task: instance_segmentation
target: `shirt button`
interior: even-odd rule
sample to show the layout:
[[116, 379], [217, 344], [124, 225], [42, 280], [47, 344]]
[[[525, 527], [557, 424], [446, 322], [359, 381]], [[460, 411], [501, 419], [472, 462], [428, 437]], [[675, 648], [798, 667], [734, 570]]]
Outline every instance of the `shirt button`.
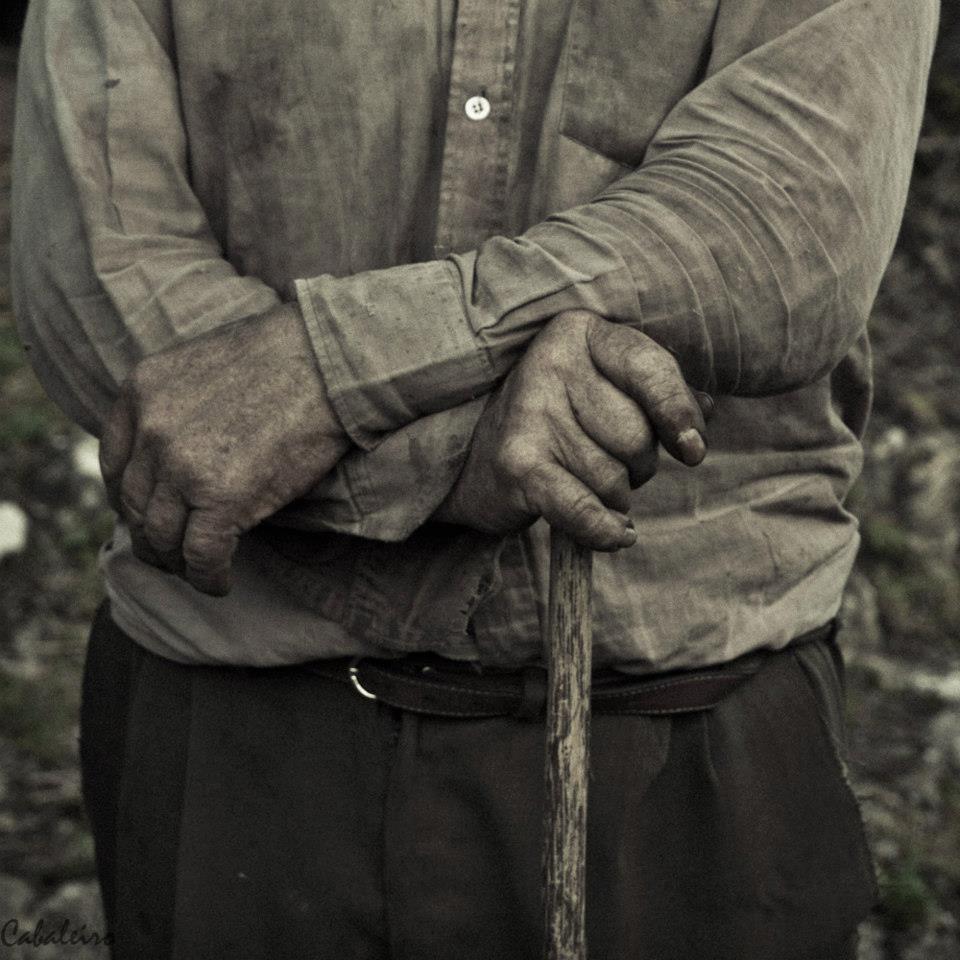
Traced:
[[486, 97], [480, 96], [474, 96], [466, 101], [465, 108], [465, 112], [467, 117], [472, 120], [478, 121], [486, 119], [489, 115], [491, 111], [491, 106]]

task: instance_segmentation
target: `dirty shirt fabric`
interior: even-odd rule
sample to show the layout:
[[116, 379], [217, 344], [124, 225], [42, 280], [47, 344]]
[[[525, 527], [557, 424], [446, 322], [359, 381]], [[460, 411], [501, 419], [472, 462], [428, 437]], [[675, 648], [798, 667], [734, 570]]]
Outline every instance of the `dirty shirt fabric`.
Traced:
[[[119, 631], [104, 608], [92, 632], [84, 684], [80, 755], [108, 922], [115, 936], [115, 960], [388, 960], [532, 960], [542, 956], [541, 858], [543, 725], [506, 718], [455, 721], [400, 711], [359, 697], [347, 686], [296, 666], [262, 669], [179, 665], [148, 652]], [[840, 681], [835, 648], [820, 640], [771, 654], [759, 671], [711, 711], [674, 717], [594, 716], [587, 857], [587, 940], [593, 960], [856, 960], [850, 932], [870, 904], [874, 885], [858, 812], [835, 747], [842, 734]]]
[[331, 399], [357, 447], [311, 499], [243, 540], [234, 595], [214, 600], [135, 560], [122, 527], [102, 555], [115, 618], [140, 644], [165, 657], [191, 663], [278, 665], [335, 655], [425, 649], [502, 665], [539, 657], [546, 559], [543, 525], [503, 542], [426, 522], [455, 477], [485, 398], [545, 322], [562, 309], [582, 307], [635, 326], [675, 353], [688, 380], [718, 397], [707, 461], [692, 472], [668, 462], [634, 500], [638, 546], [596, 561], [596, 660], [642, 671], [718, 663], [757, 647], [777, 648], [834, 615], [857, 547], [856, 525], [842, 501], [858, 471], [870, 392], [867, 317], [902, 216], [938, 14], [937, 0], [403, 0], [248, 2], [229, 8], [212, 0], [34, 0], [20, 60], [13, 199], [13, 290], [23, 337], [47, 390], [77, 422], [96, 433], [123, 378], [139, 357], [297, 297]]

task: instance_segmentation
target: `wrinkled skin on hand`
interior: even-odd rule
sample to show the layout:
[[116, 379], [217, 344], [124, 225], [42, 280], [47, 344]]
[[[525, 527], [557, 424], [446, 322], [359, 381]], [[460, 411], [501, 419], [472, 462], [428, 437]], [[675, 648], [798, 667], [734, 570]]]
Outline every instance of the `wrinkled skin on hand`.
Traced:
[[496, 392], [478, 424], [465, 468], [435, 518], [496, 534], [515, 532], [541, 516], [593, 550], [612, 551], [633, 545], [637, 536], [628, 517], [632, 491], [650, 479], [658, 468], [658, 444], [688, 467], [698, 465], [706, 454], [704, 413], [713, 407], [707, 395], [694, 393], [686, 384], [673, 356], [640, 332], [581, 310], [558, 315], [534, 340], [525, 355]]
[[224, 596], [231, 586], [231, 564], [239, 536], [305, 493], [333, 468], [350, 444], [331, 408], [296, 305], [283, 305], [264, 315], [239, 322], [142, 360], [124, 385], [103, 431], [100, 463], [111, 502], [131, 528], [135, 553], [143, 560], [184, 576], [198, 591]]

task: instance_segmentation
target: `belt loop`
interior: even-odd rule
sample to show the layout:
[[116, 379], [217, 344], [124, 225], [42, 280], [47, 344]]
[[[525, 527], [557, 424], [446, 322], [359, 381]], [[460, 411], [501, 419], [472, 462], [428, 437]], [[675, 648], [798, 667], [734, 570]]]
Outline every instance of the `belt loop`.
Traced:
[[544, 717], [547, 694], [547, 673], [544, 667], [533, 665], [523, 668], [521, 680], [521, 697], [520, 702], [514, 714], [515, 718], [522, 720], [534, 720]]

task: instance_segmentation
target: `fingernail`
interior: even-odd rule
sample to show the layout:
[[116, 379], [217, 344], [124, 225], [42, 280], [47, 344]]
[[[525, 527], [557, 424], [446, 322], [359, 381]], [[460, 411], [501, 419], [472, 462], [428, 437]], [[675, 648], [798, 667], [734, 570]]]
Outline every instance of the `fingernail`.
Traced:
[[715, 406], [715, 401], [711, 395], [702, 391], [696, 391], [696, 395], [698, 402], [705, 417], [709, 418], [713, 413]]
[[692, 466], [699, 464], [705, 457], [707, 450], [704, 439], [698, 430], [691, 428], [682, 432], [676, 439], [685, 464]]
[[633, 521], [628, 515], [615, 511], [616, 515], [621, 519], [623, 526], [618, 544], [621, 547], [627, 547], [633, 545], [637, 538], [636, 530]]

